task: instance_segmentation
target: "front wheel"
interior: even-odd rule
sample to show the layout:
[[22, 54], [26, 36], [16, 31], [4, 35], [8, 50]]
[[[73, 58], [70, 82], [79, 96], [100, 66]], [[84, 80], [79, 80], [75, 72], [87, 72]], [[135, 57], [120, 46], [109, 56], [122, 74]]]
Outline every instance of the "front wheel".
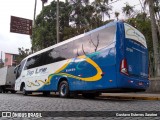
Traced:
[[23, 96], [24, 95], [28, 95], [28, 93], [25, 88], [25, 86], [24, 84], [22, 91]]
[[69, 97], [70, 93], [69, 95], [69, 86], [67, 81], [62, 81], [59, 85], [59, 96], [63, 98], [65, 98]]
[[4, 92], [3, 91], [3, 88], [1, 86], [0, 88], [0, 93]]

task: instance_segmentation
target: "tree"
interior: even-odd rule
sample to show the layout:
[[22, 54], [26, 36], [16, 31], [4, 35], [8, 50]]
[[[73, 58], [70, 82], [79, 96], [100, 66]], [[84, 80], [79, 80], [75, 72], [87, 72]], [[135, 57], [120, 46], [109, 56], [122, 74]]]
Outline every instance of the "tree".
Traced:
[[18, 52], [19, 52], [18, 56], [16, 58], [16, 63], [19, 64], [20, 64], [21, 61], [30, 54], [32, 53], [28, 50], [30, 49], [25, 49], [22, 47], [23, 48], [18, 48]]
[[44, 4], [48, 2], [48, 0], [41, 0], [42, 2], [42, 10], [44, 8]]
[[[32, 44], [34, 51], [36, 51], [50, 46], [54, 44], [56, 44], [56, 2], [54, 1], [49, 5], [44, 7], [44, 8], [41, 12], [37, 17], [35, 23], [35, 25], [33, 29], [33, 37]], [[63, 41], [63, 35], [64, 27], [70, 26], [69, 25], [69, 15], [71, 11], [71, 8], [67, 3], [61, 2], [59, 4], [60, 8], [59, 6], [60, 13], [59, 17], [60, 23], [60, 41]]]
[[153, 43], [154, 57], [155, 65], [156, 69], [155, 67], [156, 71], [156, 75], [159, 76], [160, 76], [160, 65], [159, 50], [159, 46], [157, 32], [158, 34], [157, 28], [155, 16], [154, 11], [154, 0], [145, 0], [144, 2], [146, 5], [147, 3], [149, 7], [149, 11], [151, 20], [152, 36]]
[[119, 19], [118, 18], [120, 13], [119, 12], [115, 12], [115, 18], [116, 16], [118, 22]]
[[100, 12], [102, 16], [102, 20], [104, 21], [104, 17], [105, 15], [109, 17], [110, 20], [110, 16], [109, 11], [112, 10], [111, 6], [109, 6], [105, 4], [104, 4], [100, 6]]
[[122, 12], [125, 13], [126, 16], [130, 17], [132, 12], [134, 11], [132, 6], [131, 6], [127, 3], [126, 2], [126, 6], [122, 8]]
[[108, 5], [109, 0], [94, 0], [92, 3], [92, 5], [95, 9], [95, 16], [99, 18], [104, 21], [104, 15], [107, 15], [110, 19], [110, 16], [109, 11], [112, 10], [111, 6]]
[[82, 27], [84, 22], [83, 22], [85, 19], [83, 15], [84, 15], [84, 10], [83, 12], [84, 7], [88, 5], [89, 4], [89, 0], [70, 0], [70, 5], [72, 6], [72, 10], [71, 19], [70, 17], [71, 22], [74, 22], [77, 28], [78, 26], [79, 28]]
[[153, 50], [152, 36], [151, 33], [152, 35], [151, 26], [151, 22], [149, 16], [148, 18], [146, 13], [138, 13], [135, 18], [129, 18], [126, 22], [138, 29], [141, 33], [142, 32], [143, 35], [145, 36], [148, 48], [149, 53], [151, 53]]
[[[98, 17], [105, 14], [109, 16], [108, 10], [109, 12], [110, 8], [107, 7], [109, 6], [101, 6], [100, 12], [98, 16], [94, 14], [97, 12], [95, 11], [96, 9], [93, 5], [89, 3], [89, 0], [66, 0], [66, 3], [62, 2], [60, 2], [59, 7], [60, 12], [59, 16], [60, 28], [60, 41], [62, 41], [75, 36], [83, 33], [98, 27], [106, 23], [106, 22], [102, 21], [102, 17]], [[34, 51], [37, 51], [50, 46], [57, 43], [56, 42], [56, 1], [52, 1], [50, 5], [45, 6], [39, 15], [37, 16], [33, 30], [32, 40], [32, 44]], [[103, 5], [107, 5], [107, 1], [109, 0], [104, 0], [100, 3]]]
[[156, 20], [158, 28], [159, 36], [160, 34], [160, 7], [159, 0], [155, 0], [154, 9]]

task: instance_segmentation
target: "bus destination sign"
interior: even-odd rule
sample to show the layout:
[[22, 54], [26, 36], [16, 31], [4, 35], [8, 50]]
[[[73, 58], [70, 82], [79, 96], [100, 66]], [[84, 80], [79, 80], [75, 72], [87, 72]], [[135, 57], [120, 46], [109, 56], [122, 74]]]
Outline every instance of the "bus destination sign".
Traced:
[[13, 16], [11, 16], [10, 31], [11, 32], [23, 34], [32, 35], [32, 20], [27, 19]]

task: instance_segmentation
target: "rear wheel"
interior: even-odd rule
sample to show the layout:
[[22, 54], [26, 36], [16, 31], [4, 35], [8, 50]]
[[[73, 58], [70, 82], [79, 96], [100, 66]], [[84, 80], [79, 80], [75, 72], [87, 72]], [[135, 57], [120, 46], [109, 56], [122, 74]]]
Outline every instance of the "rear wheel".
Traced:
[[4, 93], [8, 93], [8, 89], [7, 91], [5, 88]]
[[70, 96], [69, 91], [69, 86], [67, 81], [62, 81], [61, 83], [60, 81], [59, 88], [59, 96], [63, 98], [66, 98]]

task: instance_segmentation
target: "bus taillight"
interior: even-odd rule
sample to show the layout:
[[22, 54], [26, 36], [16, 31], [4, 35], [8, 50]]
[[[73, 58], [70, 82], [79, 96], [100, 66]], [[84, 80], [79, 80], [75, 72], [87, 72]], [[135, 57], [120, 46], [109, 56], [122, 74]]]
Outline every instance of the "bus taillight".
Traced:
[[124, 58], [121, 62], [120, 68], [120, 72], [126, 75], [130, 75], [128, 73], [128, 69], [127, 60], [125, 59]]

